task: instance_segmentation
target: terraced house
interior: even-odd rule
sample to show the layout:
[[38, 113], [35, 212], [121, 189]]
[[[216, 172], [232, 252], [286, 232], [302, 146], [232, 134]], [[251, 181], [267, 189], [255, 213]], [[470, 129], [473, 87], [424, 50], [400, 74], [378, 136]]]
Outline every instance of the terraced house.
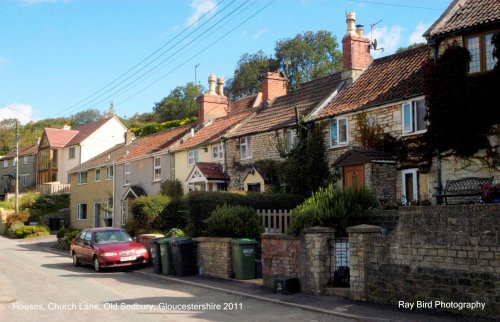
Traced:
[[16, 151], [12, 151], [0, 158], [0, 198], [4, 198], [9, 193], [15, 193], [16, 163], [19, 162], [19, 191], [21, 192], [34, 189], [36, 185], [36, 170], [38, 145], [37, 144], [29, 146], [20, 147], [19, 152], [19, 161], [16, 156]]

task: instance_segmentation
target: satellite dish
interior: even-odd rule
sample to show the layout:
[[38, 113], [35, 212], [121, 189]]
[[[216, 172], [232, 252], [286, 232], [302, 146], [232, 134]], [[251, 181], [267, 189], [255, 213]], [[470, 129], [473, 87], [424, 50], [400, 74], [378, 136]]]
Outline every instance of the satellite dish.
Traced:
[[375, 38], [373, 41], [373, 49], [376, 50], [377, 50], [377, 41]]

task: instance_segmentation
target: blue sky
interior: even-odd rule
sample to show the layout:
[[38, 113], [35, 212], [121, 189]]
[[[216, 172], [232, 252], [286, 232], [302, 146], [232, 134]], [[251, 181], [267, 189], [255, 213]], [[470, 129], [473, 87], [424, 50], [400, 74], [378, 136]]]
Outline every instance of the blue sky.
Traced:
[[[241, 55], [246, 52], [254, 53], [261, 49], [267, 54], [273, 54], [276, 41], [305, 31], [330, 30], [340, 41], [345, 31], [345, 11], [356, 11], [357, 23], [365, 24], [365, 31], [369, 32], [369, 24], [382, 20], [376, 27], [373, 34], [385, 51], [374, 53], [375, 57], [390, 54], [399, 47], [421, 40], [420, 36], [452, 0], [369, 0], [363, 1], [341, 0], [225, 0], [209, 12], [220, 0], [48, 0], [6, 0], [0, 2], [0, 119], [16, 117], [23, 123], [49, 117], [67, 116], [88, 108], [107, 109], [110, 101], [114, 101], [117, 114], [128, 117], [135, 113], [150, 112], [154, 104], [169, 94], [172, 89], [194, 80], [196, 63], [198, 80], [205, 86], [208, 73], [230, 78]], [[165, 44], [165, 47], [119, 80], [105, 87]], [[152, 74], [142, 74], [165, 60]], [[212, 26], [232, 12], [224, 21]], [[248, 18], [248, 22], [236, 27]], [[143, 70], [133, 75], [142, 66]], [[194, 22], [205, 14], [199, 22]]]

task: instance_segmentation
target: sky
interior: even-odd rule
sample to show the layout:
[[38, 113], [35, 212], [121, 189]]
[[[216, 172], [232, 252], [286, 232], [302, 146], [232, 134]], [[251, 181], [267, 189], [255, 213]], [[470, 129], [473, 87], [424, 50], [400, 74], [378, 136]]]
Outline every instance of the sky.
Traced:
[[384, 50], [371, 53], [375, 58], [391, 54], [399, 47], [423, 41], [421, 36], [446, 8], [452, 0], [200, 0], [0, 0], [0, 119], [17, 117], [23, 124], [51, 117], [64, 117], [91, 108], [106, 111], [113, 100], [116, 113], [123, 117], [130, 117], [136, 113], [151, 112], [154, 104], [170, 93], [174, 88], [196, 80], [206, 87], [209, 73], [230, 79], [242, 53], [255, 53], [262, 49], [267, 55], [273, 55], [276, 41], [307, 31], [329, 30], [340, 42], [346, 30], [345, 12], [356, 11], [356, 23], [364, 24], [366, 33], [370, 34], [370, 25], [378, 22], [373, 31], [373, 36]]

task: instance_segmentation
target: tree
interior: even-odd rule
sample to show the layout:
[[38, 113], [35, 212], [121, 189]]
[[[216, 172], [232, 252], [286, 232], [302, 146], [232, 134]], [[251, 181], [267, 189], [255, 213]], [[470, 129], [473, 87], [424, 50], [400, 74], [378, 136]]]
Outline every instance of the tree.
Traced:
[[290, 39], [289, 38], [280, 40], [276, 43], [275, 50], [275, 55], [279, 68], [284, 71], [288, 78], [288, 90], [295, 90], [301, 82], [307, 81], [333, 73], [342, 69], [342, 57], [337, 40], [329, 31], [320, 30], [316, 32], [309, 31], [302, 34], [297, 34], [294, 38]]
[[191, 82], [190, 82], [183, 86], [176, 87], [167, 97], [163, 98], [160, 102], [156, 103], [153, 109], [155, 116], [155, 121], [162, 122], [189, 117], [197, 115], [197, 108], [196, 97], [202, 94], [202, 87]]
[[236, 68], [233, 76], [227, 83], [226, 88], [228, 97], [233, 100], [259, 92], [261, 89], [261, 81], [260, 79], [262, 74], [268, 71], [277, 71], [278, 66], [276, 60], [267, 57], [262, 50], [254, 54], [250, 54], [246, 53], [241, 56]]
[[298, 143], [287, 155], [282, 167], [281, 182], [285, 184], [287, 192], [302, 195], [309, 195], [324, 186], [331, 182], [332, 177], [326, 160], [325, 151], [325, 147], [323, 125], [317, 124], [310, 128], [311, 124], [300, 122], [297, 129]]
[[71, 124], [72, 127], [76, 127], [82, 125], [94, 122], [102, 118], [104, 116], [103, 115], [99, 110], [95, 109], [87, 109], [87, 110], [79, 112], [70, 116]]
[[395, 53], [399, 53], [410, 49], [416, 48], [421, 46], [426, 45], [426, 43], [420, 42], [418, 43], [414, 43], [409, 45], [405, 47], [399, 47], [396, 51]]

